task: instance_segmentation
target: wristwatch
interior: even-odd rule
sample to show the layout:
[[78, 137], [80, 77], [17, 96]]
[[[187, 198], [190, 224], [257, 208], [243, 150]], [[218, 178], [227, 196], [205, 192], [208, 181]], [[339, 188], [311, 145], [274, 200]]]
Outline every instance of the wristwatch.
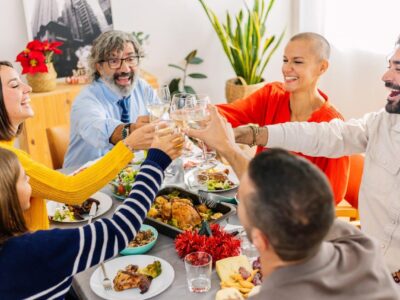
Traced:
[[122, 137], [122, 139], [125, 139], [128, 135], [129, 137], [130, 131], [130, 126], [131, 124], [129, 123], [127, 124], [125, 124], [123, 128], [121, 133]]

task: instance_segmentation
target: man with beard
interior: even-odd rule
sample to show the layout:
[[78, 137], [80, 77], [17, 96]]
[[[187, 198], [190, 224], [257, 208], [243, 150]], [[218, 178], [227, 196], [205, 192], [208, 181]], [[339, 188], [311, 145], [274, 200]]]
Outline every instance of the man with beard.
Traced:
[[[365, 159], [364, 170], [359, 193], [359, 207], [361, 226], [363, 232], [378, 241], [386, 263], [397, 283], [400, 279], [400, 262], [398, 258], [400, 251], [400, 108], [400, 38], [389, 61], [389, 68], [382, 78], [390, 91], [385, 109], [375, 112], [366, 114], [363, 118], [350, 120], [346, 122], [336, 119], [326, 123], [309, 123], [303, 122], [272, 125], [261, 128], [259, 133], [256, 137], [256, 144], [270, 148], [275, 147], [280, 147], [312, 156], [337, 157], [365, 152]], [[190, 130], [187, 134], [201, 139], [225, 156], [239, 173], [244, 173], [248, 164], [247, 160], [236, 146], [227, 147], [222, 141], [229, 139], [229, 131], [223, 119], [214, 112], [209, 127], [201, 131]], [[235, 132], [236, 143], [252, 143], [254, 136], [238, 127]], [[206, 133], [210, 127], [214, 129], [212, 134]]]
[[[123, 139], [136, 129], [150, 122], [149, 121], [146, 105], [154, 101], [155, 94], [152, 88], [143, 80], [138, 77], [139, 63], [143, 56], [143, 52], [140, 45], [131, 34], [120, 31], [113, 30], [101, 34], [94, 42], [89, 59], [89, 67], [93, 82], [79, 94], [73, 104], [71, 112], [71, 130], [69, 146], [64, 161], [64, 167], [76, 167], [103, 156], [119, 141]], [[148, 126], [148, 130], [146, 130], [141, 138], [140, 145], [137, 150], [147, 149], [151, 145], [154, 127]]]
[[396, 288], [377, 245], [350, 224], [338, 220], [334, 221], [334, 204], [332, 191], [324, 174], [307, 160], [281, 149], [269, 149], [257, 155], [250, 163], [249, 167], [242, 177], [238, 193], [239, 204], [238, 209], [238, 216], [248, 236], [259, 252], [263, 278], [259, 293], [250, 299], [352, 299], [356, 300], [373, 299], [399, 299]]

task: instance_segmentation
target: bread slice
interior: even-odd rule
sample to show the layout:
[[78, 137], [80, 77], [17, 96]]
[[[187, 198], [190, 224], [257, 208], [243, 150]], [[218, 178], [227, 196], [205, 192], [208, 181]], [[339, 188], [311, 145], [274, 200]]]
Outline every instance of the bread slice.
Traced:
[[244, 300], [244, 298], [240, 292], [236, 289], [234, 288], [226, 288], [219, 290], [216, 294], [215, 300], [227, 300], [231, 299], [240, 300]]

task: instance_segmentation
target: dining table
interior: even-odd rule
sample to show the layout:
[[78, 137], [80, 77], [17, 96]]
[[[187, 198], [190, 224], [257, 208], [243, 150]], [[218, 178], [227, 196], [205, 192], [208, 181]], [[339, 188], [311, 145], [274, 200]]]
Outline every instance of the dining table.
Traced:
[[[202, 299], [214, 299], [217, 292], [220, 288], [220, 281], [214, 267], [211, 276], [211, 287], [208, 292], [200, 293], [194, 293], [189, 291], [186, 276], [184, 261], [178, 255], [175, 249], [174, 243], [174, 239], [168, 236], [159, 233], [156, 243], [152, 249], [145, 254], [165, 259], [173, 268], [175, 273], [172, 284], [165, 290], [159, 294], [151, 298], [155, 300], [166, 299], [183, 299], [187, 300]], [[93, 292], [90, 286], [90, 279], [93, 273], [100, 265], [96, 265], [74, 276], [72, 286], [78, 298], [84, 300], [97, 300], [102, 299]], [[99, 218], [111, 218], [115, 210], [123, 201], [114, 196], [109, 184], [100, 191], [108, 195], [112, 198], [112, 208]], [[83, 225], [86, 223], [67, 223], [51, 222], [51, 228], [71, 228]], [[223, 227], [228, 224], [235, 225], [240, 225], [236, 212], [231, 216], [220, 223]], [[170, 185], [179, 186], [185, 189], [185, 184], [181, 182], [177, 184], [173, 179], [164, 181], [162, 188]], [[234, 197], [238, 189], [233, 189], [218, 194], [228, 197]]]

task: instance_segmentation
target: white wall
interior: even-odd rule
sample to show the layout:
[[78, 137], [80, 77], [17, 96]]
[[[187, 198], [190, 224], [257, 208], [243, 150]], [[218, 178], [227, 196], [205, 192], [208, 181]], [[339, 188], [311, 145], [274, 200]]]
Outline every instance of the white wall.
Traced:
[[[14, 1], [16, 0], [4, 0], [0, 2], [0, 26], [1, 30], [0, 39], [0, 60], [7, 60], [13, 62], [15, 61], [16, 55], [24, 49], [28, 41], [27, 34], [24, 11], [23, 8], [22, 0]], [[19, 71], [22, 70], [18, 63], [14, 63], [15, 66]]]
[[[180, 75], [178, 70], [168, 67], [169, 63], [179, 64], [191, 50], [198, 49], [198, 56], [204, 59], [204, 64], [193, 66], [190, 70], [194, 72], [201, 72], [207, 75], [209, 79], [188, 79], [188, 84], [192, 85], [198, 92], [204, 92], [209, 94], [214, 102], [224, 102], [224, 86], [227, 79], [234, 77], [234, 74], [215, 33], [199, 2], [195, 0], [112, 0], [112, 10], [115, 29], [127, 31], [141, 31], [150, 34], [149, 45], [146, 46], [148, 56], [143, 63], [143, 68], [156, 76], [161, 84], [168, 83], [171, 79]], [[2, 31], [0, 38], [0, 60], [5, 60], [15, 61], [15, 57], [25, 46], [28, 41], [22, 0], [2, 0], [0, 10], [0, 24]], [[281, 0], [276, 2], [267, 25], [271, 32], [278, 34], [287, 26], [286, 39], [291, 35], [290, 28], [291, 0]], [[244, 6], [242, 0], [220, 0], [216, 1], [208, 0], [209, 4], [220, 17], [224, 16], [227, 9], [235, 11]], [[277, 51], [266, 70], [265, 77], [266, 81], [281, 79], [280, 68], [283, 44]], [[19, 64], [15, 64], [20, 69]]]
[[[158, 77], [161, 84], [168, 83], [171, 79], [180, 75], [179, 71], [167, 66], [171, 63], [176, 64], [182, 63], [183, 59], [191, 50], [198, 49], [198, 56], [205, 60], [202, 64], [189, 67], [191, 71], [205, 73], [208, 79], [188, 79], [188, 83], [194, 87], [197, 92], [208, 93], [214, 102], [224, 102], [224, 86], [227, 79], [234, 77], [233, 71], [224, 53], [217, 36], [199, 2], [195, 0], [149, 0], [145, 1], [137, 0], [129, 1], [112, 1], [114, 28], [129, 31], [142, 31], [150, 34], [150, 43], [147, 47], [148, 57], [143, 64], [143, 68], [154, 74]], [[290, 21], [290, 0], [277, 1], [271, 12], [271, 19], [267, 25], [271, 32], [279, 34]], [[222, 0], [214, 1], [208, 0], [209, 5], [220, 17], [224, 17], [227, 9], [234, 12], [244, 5], [242, 0]], [[283, 44], [277, 51], [265, 73], [266, 80], [280, 79], [280, 67]], [[290, 31], [286, 36], [290, 35]]]
[[[299, 17], [297, 31], [312, 31], [320, 33], [327, 37], [332, 45], [332, 50], [329, 70], [321, 79], [320, 88], [328, 94], [332, 103], [341, 111], [346, 118], [359, 117], [369, 112], [378, 110], [385, 106], [388, 93], [381, 78], [387, 67], [387, 56], [392, 50], [397, 37], [400, 33], [400, 28], [395, 26], [398, 22], [398, 12], [400, 8], [400, 0], [381, 0], [378, 6], [376, 1], [354, 0], [298, 0]], [[323, 15], [326, 8], [330, 15]], [[338, 15], [332, 13], [333, 10], [337, 11]]]

